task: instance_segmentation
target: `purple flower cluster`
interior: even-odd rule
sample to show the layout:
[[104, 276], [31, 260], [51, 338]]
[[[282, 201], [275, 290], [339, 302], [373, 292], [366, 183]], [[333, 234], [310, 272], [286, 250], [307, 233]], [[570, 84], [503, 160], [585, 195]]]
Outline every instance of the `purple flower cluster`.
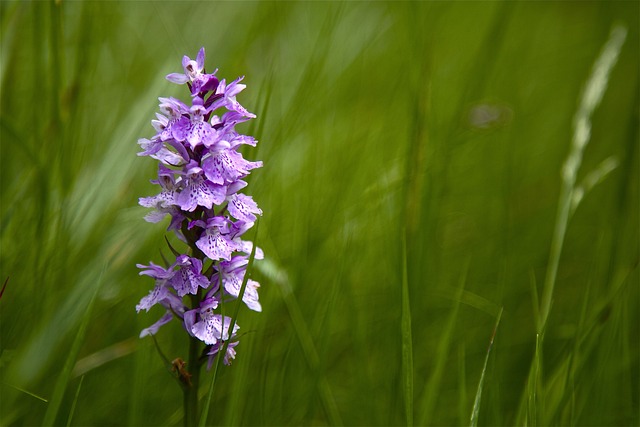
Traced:
[[[231, 318], [221, 315], [219, 308], [225, 300], [239, 298], [252, 250], [256, 259], [263, 259], [263, 252], [249, 241], [242, 240], [242, 235], [252, 227], [261, 211], [251, 197], [240, 192], [247, 184], [243, 179], [254, 169], [262, 166], [262, 161], [251, 162], [244, 159], [238, 149], [244, 145], [255, 146], [257, 142], [254, 138], [236, 132], [235, 125], [256, 117], [236, 101], [236, 95], [244, 89], [241, 77], [228, 84], [215, 76], [217, 70], [208, 75], [204, 70], [205, 50], [201, 48], [195, 61], [184, 55], [182, 62], [184, 73], [171, 73], [165, 78], [174, 83], [187, 84], [191, 94], [191, 107], [176, 98], [160, 98], [160, 111], [152, 122], [157, 134], [150, 139], [141, 138], [138, 142], [143, 151], [137, 155], [151, 157], [159, 161], [158, 178], [151, 181], [161, 187], [160, 193], [151, 197], [140, 198], [140, 205], [155, 209], [144, 218], [150, 222], [159, 222], [168, 214], [171, 219], [169, 227], [189, 248], [184, 255], [173, 250], [177, 257], [174, 263], [166, 267], [154, 264], [140, 265], [141, 273], [155, 279], [155, 288], [135, 306], [138, 313], [160, 303], [166, 310], [165, 315], [153, 325], [141, 332], [140, 337], [155, 334], [161, 326], [176, 318], [180, 319], [187, 332], [193, 337], [205, 343], [210, 363], [226, 341], [230, 341], [224, 359], [228, 365], [235, 356], [238, 326], [229, 331]], [[252, 310], [261, 311], [257, 290], [260, 284], [248, 278], [241, 300]]]

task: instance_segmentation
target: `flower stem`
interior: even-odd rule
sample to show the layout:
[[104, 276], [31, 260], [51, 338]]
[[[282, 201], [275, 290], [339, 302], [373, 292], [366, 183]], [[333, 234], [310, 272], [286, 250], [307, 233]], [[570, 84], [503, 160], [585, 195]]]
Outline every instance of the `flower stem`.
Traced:
[[[183, 388], [184, 392], [184, 427], [194, 427], [198, 425], [199, 418], [198, 397], [198, 393], [200, 378], [200, 369], [201, 341], [194, 336], [190, 336], [189, 343], [189, 353], [187, 367], [190, 374], [190, 383]], [[182, 231], [192, 252], [192, 256], [196, 257], [204, 263], [206, 258], [196, 245], [197, 237], [193, 231], [187, 228], [186, 221], [182, 225]], [[191, 304], [193, 308], [198, 308], [202, 298], [202, 294], [199, 288], [197, 293], [191, 296]]]

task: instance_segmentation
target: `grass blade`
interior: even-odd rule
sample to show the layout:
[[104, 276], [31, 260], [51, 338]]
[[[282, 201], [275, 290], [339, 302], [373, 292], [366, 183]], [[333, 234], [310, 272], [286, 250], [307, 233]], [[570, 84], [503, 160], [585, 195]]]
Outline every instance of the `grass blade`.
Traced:
[[466, 378], [465, 353], [465, 346], [463, 341], [458, 348], [458, 375], [459, 381], [458, 414], [458, 421], [460, 425], [464, 425], [466, 420], [467, 414], [467, 401]]
[[475, 398], [471, 416], [470, 421], [470, 425], [473, 427], [477, 426], [482, 394], [484, 383], [485, 376], [489, 358], [494, 341], [501, 318], [503, 311], [502, 307], [497, 318], [496, 322], [490, 341], [484, 363], [478, 387]]
[[[251, 251], [241, 287], [235, 308], [229, 328], [229, 339], [225, 341], [223, 346], [218, 353], [216, 362], [207, 398], [204, 405], [200, 419], [199, 426], [204, 427], [206, 424], [214, 389], [218, 371], [223, 360], [226, 354], [227, 350], [236, 322], [239, 311], [250, 275], [250, 271], [252, 267], [255, 256], [255, 252], [257, 247], [257, 236], [259, 225], [259, 221], [256, 221], [255, 234]], [[222, 280], [222, 275], [220, 274], [220, 280]], [[224, 332], [224, 322], [222, 329]]]
[[460, 283], [456, 294], [454, 298], [454, 306], [448, 319], [438, 346], [436, 363], [431, 376], [425, 388], [421, 401], [421, 406], [422, 410], [418, 424], [421, 425], [427, 424], [433, 416], [434, 409], [436, 405], [436, 400], [439, 394], [438, 391], [440, 387], [450, 352], [450, 348], [453, 337], [455, 326], [468, 272], [469, 262], [467, 262], [460, 279]]
[[583, 153], [589, 141], [591, 133], [591, 116], [600, 102], [608, 84], [609, 76], [611, 70], [617, 61], [622, 45], [625, 40], [627, 32], [626, 28], [619, 26], [612, 28], [610, 36], [594, 66], [592, 73], [584, 89], [579, 107], [575, 115], [573, 124], [574, 130], [571, 150], [564, 164], [562, 174], [563, 178], [548, 264], [542, 296], [538, 333], [543, 333], [550, 311], [560, 257], [572, 206], [578, 205], [574, 201], [574, 197], [577, 173], [582, 161]]
[[69, 414], [66, 426], [69, 427], [71, 424], [75, 410], [78, 398], [79, 398], [80, 391], [85, 377], [83, 374], [80, 379], [80, 381], [75, 394]]
[[16, 390], [26, 394], [30, 396], [43, 402], [48, 403], [48, 400], [34, 393], [17, 386], [3, 382], [2, 384], [10, 387], [15, 389]]
[[537, 393], [539, 381], [542, 373], [541, 346], [541, 335], [536, 333], [536, 348], [534, 357], [534, 361], [528, 383], [527, 394], [528, 394], [527, 405], [527, 424], [532, 427], [538, 426], [538, 419], [539, 413], [538, 409], [542, 409], [542, 405], [538, 401], [538, 393]]
[[403, 233], [402, 264], [403, 269], [402, 276], [402, 316], [401, 321], [402, 353], [403, 391], [404, 397], [406, 426], [413, 426], [413, 366], [412, 331], [409, 292], [407, 266], [406, 233]]

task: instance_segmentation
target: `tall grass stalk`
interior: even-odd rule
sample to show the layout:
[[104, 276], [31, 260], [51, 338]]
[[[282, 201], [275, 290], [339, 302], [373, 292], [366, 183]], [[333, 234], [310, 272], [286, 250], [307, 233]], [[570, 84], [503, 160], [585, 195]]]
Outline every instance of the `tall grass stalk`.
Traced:
[[594, 111], [600, 102], [608, 84], [610, 72], [618, 59], [619, 53], [627, 33], [626, 27], [617, 26], [612, 29], [610, 36], [594, 66], [592, 73], [584, 89], [579, 107], [574, 117], [573, 128], [574, 128], [571, 149], [563, 167], [562, 182], [557, 213], [542, 296], [538, 333], [542, 334], [546, 326], [552, 303], [558, 267], [576, 188], [576, 177], [581, 164], [584, 151], [589, 141], [591, 133], [591, 118]]
[[[577, 173], [580, 168], [584, 152], [591, 136], [591, 117], [599, 104], [607, 87], [610, 73], [617, 60], [627, 32], [624, 27], [617, 26], [612, 29], [609, 37], [593, 67], [592, 72], [583, 90], [579, 106], [574, 116], [572, 142], [569, 154], [562, 168], [562, 182], [546, 274], [542, 292], [540, 310], [537, 316], [536, 348], [529, 375], [529, 382], [526, 393], [526, 418], [529, 425], [548, 422], [553, 413], [545, 413], [545, 397], [554, 387], [551, 381], [545, 386], [542, 381], [544, 337], [552, 303], [558, 268], [569, 219], [584, 194], [583, 186], [576, 186]], [[616, 165], [605, 165], [599, 168], [601, 172], [595, 174], [596, 178], [588, 178], [595, 183]], [[557, 378], [558, 370], [552, 377]], [[520, 412], [520, 421], [524, 413]]]

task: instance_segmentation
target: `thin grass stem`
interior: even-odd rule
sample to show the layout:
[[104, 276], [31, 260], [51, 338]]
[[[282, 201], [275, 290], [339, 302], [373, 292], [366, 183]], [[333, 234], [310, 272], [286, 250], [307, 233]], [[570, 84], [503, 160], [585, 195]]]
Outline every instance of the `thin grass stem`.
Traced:
[[497, 318], [487, 351], [485, 358], [483, 367], [480, 379], [476, 393], [473, 407], [470, 419], [470, 425], [474, 427], [478, 425], [478, 421], [482, 395], [484, 384], [485, 376], [487, 368], [489, 358], [493, 345], [494, 341], [501, 318], [503, 312], [503, 308], [501, 308]]
[[[255, 235], [251, 252], [248, 261], [240, 291], [238, 295], [237, 302], [229, 327], [229, 338], [225, 340], [223, 345], [218, 352], [214, 371], [210, 385], [208, 396], [203, 409], [199, 424], [200, 427], [205, 427], [212, 399], [218, 371], [226, 354], [237, 319], [242, 301], [250, 275], [250, 271], [254, 261], [257, 244], [257, 235], [259, 227], [259, 221], [256, 221], [255, 230]], [[219, 274], [219, 284], [221, 295], [223, 291], [222, 274]], [[224, 328], [225, 317], [223, 311], [222, 316], [222, 335], [224, 335]], [[222, 303], [223, 298], [220, 299]]]
[[469, 268], [469, 261], [467, 261], [462, 271], [459, 285], [454, 298], [454, 306], [447, 320], [447, 323], [443, 330], [436, 353], [438, 355], [431, 375], [423, 391], [420, 405], [421, 409], [420, 417], [418, 421], [419, 425], [427, 424], [433, 417], [434, 411], [436, 407], [437, 399], [444, 375], [446, 366], [450, 352], [450, 349], [456, 323]]
[[85, 377], [85, 375], [82, 375], [75, 394], [69, 414], [68, 419], [66, 425], [68, 427], [71, 425], [71, 421], [72, 421], [76, 406], [80, 393], [81, 388]]
[[538, 394], [539, 380], [542, 374], [541, 345], [541, 335], [536, 333], [536, 348], [534, 358], [534, 362], [530, 373], [528, 385], [527, 414], [527, 425], [534, 427], [538, 425], [538, 413], [543, 411], [538, 411], [543, 407], [538, 400]]
[[574, 117], [573, 126], [574, 130], [571, 149], [563, 167], [562, 182], [557, 213], [551, 245], [547, 270], [543, 288], [538, 333], [543, 333], [546, 326], [551, 308], [559, 263], [572, 206], [574, 192], [576, 188], [576, 177], [581, 164], [584, 151], [589, 141], [591, 133], [591, 118], [594, 111], [600, 102], [608, 84], [610, 72], [617, 60], [621, 47], [625, 40], [627, 31], [625, 27], [617, 26], [612, 29], [610, 36], [594, 66], [592, 73], [584, 89], [579, 107]]

